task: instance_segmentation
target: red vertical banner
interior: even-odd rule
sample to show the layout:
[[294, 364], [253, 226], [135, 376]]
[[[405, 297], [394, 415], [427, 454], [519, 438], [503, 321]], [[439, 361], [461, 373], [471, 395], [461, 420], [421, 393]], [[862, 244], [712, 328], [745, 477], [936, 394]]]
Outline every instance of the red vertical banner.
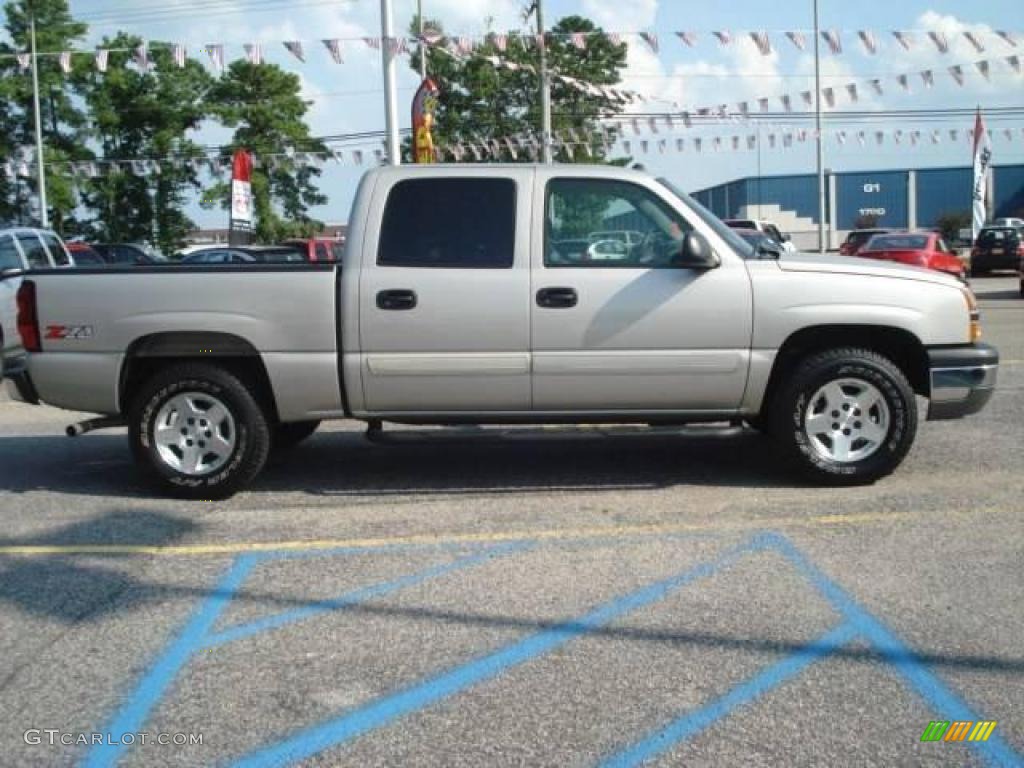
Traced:
[[432, 132], [439, 90], [433, 80], [427, 78], [422, 82], [415, 95], [412, 104], [413, 148], [414, 163], [434, 163], [436, 158]]
[[239, 149], [234, 153], [232, 165], [231, 200], [229, 231], [229, 245], [242, 245], [250, 243], [252, 239], [253, 223], [253, 211], [251, 186], [252, 156], [247, 150]]

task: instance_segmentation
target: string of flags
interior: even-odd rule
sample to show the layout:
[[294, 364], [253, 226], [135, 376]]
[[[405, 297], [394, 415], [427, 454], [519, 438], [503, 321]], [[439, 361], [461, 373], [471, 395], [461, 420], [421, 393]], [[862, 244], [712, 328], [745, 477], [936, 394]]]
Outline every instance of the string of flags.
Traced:
[[[469, 55], [480, 45], [489, 44], [504, 53], [513, 45], [529, 48], [541, 48], [550, 42], [561, 41], [585, 51], [594, 37], [606, 37], [614, 44], [635, 42], [641, 44], [657, 54], [661, 51], [660, 35], [652, 31], [626, 32], [584, 32], [532, 34], [510, 33], [492, 33], [474, 36], [446, 36], [428, 30], [420, 37], [360, 37], [328, 38], [313, 42], [323, 46], [332, 61], [338, 64], [344, 63], [343, 47], [353, 44], [363, 45], [375, 51], [386, 50], [392, 55], [407, 53], [417, 44], [445, 48], [461, 55]], [[819, 33], [829, 52], [837, 56], [845, 52], [844, 39], [855, 39], [865, 54], [873, 56], [884, 50], [883, 39], [892, 38], [889, 44], [905, 51], [933, 48], [940, 54], [950, 54], [955, 38], [962, 37], [979, 53], [985, 53], [993, 45], [1004, 52], [1020, 49], [1024, 33], [1007, 30], [995, 30], [985, 33], [969, 30], [952, 35], [940, 30], [891, 30], [888, 36], [868, 29], [853, 30], [826, 29]], [[780, 48], [772, 38], [780, 35], [796, 50], [803, 52], [814, 37], [812, 30], [756, 30], [742, 31], [720, 30], [702, 32], [682, 30], [672, 34], [685, 48], [696, 48], [705, 38], [724, 48], [750, 43], [762, 56], [770, 56]], [[97, 71], [106, 72], [110, 51], [125, 52], [125, 48], [101, 48], [93, 51], [66, 50], [36, 53], [37, 57], [56, 57], [65, 72], [71, 72], [72, 56], [93, 56]], [[199, 47], [200, 54], [208, 57], [215, 70], [222, 71], [226, 63], [224, 43], [208, 43]], [[263, 42], [242, 43], [242, 57], [252, 63], [262, 63], [264, 59]], [[280, 41], [286, 51], [299, 62], [306, 62], [306, 40]], [[184, 67], [189, 57], [188, 47], [181, 43], [166, 44], [177, 67]], [[141, 69], [150, 66], [146, 43], [129, 51]], [[22, 71], [27, 70], [31, 62], [31, 53], [23, 51], [0, 56], [4, 58], [14, 57]]]
[[[617, 146], [625, 156], [691, 152], [695, 153], [736, 151], [787, 150], [817, 139], [816, 130], [782, 125], [761, 126], [757, 133], [738, 133], [710, 136], [672, 136], [663, 134], [649, 138], [626, 138], [619, 128], [605, 125], [595, 132], [573, 129], [557, 132], [553, 137], [553, 148], [558, 156], [571, 160], [593, 156], [599, 148], [609, 154]], [[93, 179], [111, 174], [124, 173], [140, 176], [158, 176], [167, 170], [188, 168], [197, 173], [208, 172], [213, 178], [222, 178], [231, 173], [231, 157], [200, 156], [73, 161], [46, 163], [54, 172], [75, 179]], [[976, 132], [972, 129], [930, 128], [840, 129], [823, 131], [823, 138], [840, 146], [880, 147], [889, 145], [906, 149], [950, 143], [973, 144]], [[538, 134], [521, 134], [507, 137], [476, 137], [435, 147], [437, 162], [536, 159], [541, 155], [541, 140]], [[335, 149], [324, 152], [292, 151], [254, 156], [254, 167], [295, 169], [303, 167], [323, 167], [329, 164], [359, 166], [384, 163], [387, 158], [385, 146], [364, 146]], [[34, 161], [27, 154], [23, 158], [3, 162], [0, 169], [9, 180], [34, 175]], [[1024, 141], [1024, 129], [1007, 128], [987, 130], [990, 140]], [[666, 127], [675, 125], [671, 115], [661, 117]]]

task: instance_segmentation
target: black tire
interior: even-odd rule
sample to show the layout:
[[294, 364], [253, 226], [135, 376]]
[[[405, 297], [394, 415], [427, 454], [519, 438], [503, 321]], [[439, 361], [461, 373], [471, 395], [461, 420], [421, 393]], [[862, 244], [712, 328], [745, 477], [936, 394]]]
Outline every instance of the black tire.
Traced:
[[[858, 348], [842, 348], [814, 354], [802, 361], [773, 401], [771, 414], [772, 434], [780, 443], [787, 457], [802, 471], [813, 479], [831, 485], [851, 485], [871, 483], [891, 473], [903, 461], [912, 444], [917, 430], [917, 409], [913, 390], [902, 371], [890, 360], [872, 351]], [[810, 400], [828, 382], [839, 379], [857, 379], [872, 385], [881, 393], [889, 412], [888, 431], [875, 452], [858, 461], [840, 462], [825, 456], [815, 448], [805, 430], [804, 423]]]
[[317, 420], [300, 422], [280, 423], [275, 426], [273, 431], [272, 450], [278, 452], [290, 450], [314, 434], [321, 422]]
[[[134, 458], [142, 471], [164, 491], [182, 498], [210, 500], [227, 498], [248, 485], [259, 473], [266, 463], [271, 443], [271, 435], [265, 414], [250, 391], [234, 375], [214, 365], [185, 363], [171, 366], [159, 372], [140, 387], [129, 410], [129, 438]], [[200, 392], [216, 397], [227, 409], [235, 422], [234, 447], [223, 466], [207, 474], [191, 475], [178, 471], [160, 458], [153, 436], [157, 416], [161, 408], [168, 400], [183, 392]]]

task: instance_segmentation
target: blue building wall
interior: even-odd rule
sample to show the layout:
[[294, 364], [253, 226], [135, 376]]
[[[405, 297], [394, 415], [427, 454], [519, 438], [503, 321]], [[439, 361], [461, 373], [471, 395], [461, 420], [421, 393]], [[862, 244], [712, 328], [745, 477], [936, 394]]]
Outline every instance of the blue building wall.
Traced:
[[[837, 215], [829, 217], [835, 230], [852, 230], [862, 212], [885, 210], [879, 218], [880, 226], [909, 227], [911, 219], [908, 204], [909, 170], [889, 170], [872, 172], [835, 172]], [[722, 219], [739, 216], [743, 207], [760, 204], [777, 205], [817, 224], [817, 178], [811, 174], [741, 179], [694, 192], [694, 197]], [[942, 213], [970, 211], [973, 170], [969, 167], [916, 170], [916, 226], [931, 228]], [[1024, 165], [994, 167], [994, 185], [995, 189], [993, 217], [1024, 216]]]

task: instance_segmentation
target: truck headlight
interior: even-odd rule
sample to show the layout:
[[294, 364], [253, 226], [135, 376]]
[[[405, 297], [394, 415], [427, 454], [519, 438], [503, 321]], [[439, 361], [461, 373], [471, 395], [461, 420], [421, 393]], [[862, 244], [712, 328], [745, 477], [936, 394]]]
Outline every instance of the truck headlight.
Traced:
[[969, 317], [969, 339], [972, 344], [981, 340], [982, 336], [979, 307], [975, 296], [972, 290], [968, 287], [963, 287], [962, 290], [967, 306]]

